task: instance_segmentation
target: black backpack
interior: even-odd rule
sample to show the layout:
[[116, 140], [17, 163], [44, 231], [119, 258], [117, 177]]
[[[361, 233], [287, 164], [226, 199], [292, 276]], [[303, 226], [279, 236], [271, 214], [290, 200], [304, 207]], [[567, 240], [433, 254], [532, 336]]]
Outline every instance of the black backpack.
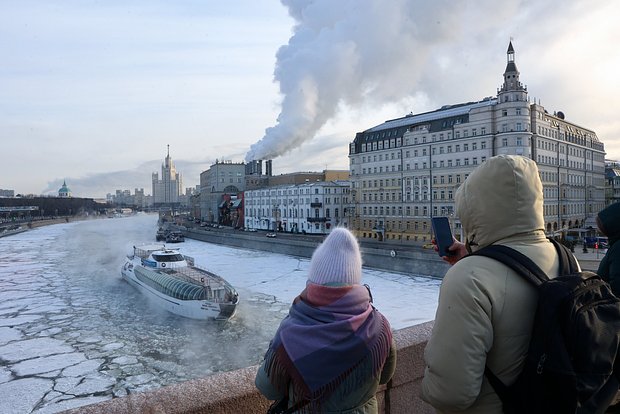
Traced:
[[576, 260], [567, 248], [551, 239], [560, 257], [560, 276], [551, 279], [530, 259], [514, 249], [501, 245], [490, 245], [471, 254], [485, 256], [502, 262], [538, 288], [539, 296], [532, 334], [524, 367], [514, 384], [506, 385], [485, 366], [485, 375], [502, 401], [504, 414], [523, 413], [602, 413], [613, 401], [619, 389], [620, 358], [616, 361], [620, 340], [620, 300], [614, 296], [609, 285], [593, 272], [579, 271]]

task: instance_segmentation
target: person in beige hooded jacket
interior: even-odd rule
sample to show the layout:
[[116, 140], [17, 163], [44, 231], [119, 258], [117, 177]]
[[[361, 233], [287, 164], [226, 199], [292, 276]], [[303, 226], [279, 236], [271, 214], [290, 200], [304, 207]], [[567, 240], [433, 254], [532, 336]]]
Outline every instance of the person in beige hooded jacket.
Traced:
[[478, 256], [466, 257], [467, 253], [492, 244], [501, 244], [514, 248], [529, 257], [551, 278], [559, 273], [559, 260], [554, 246], [544, 237], [543, 192], [538, 170], [534, 160], [519, 156], [500, 155], [491, 158], [475, 169], [455, 194], [456, 212], [462, 223], [466, 244], [456, 242], [449, 248], [457, 255], [443, 258], [453, 265], [446, 274], [442, 282], [433, 330], [424, 355], [426, 366], [421, 390], [422, 398], [440, 412], [481, 413], [502, 413], [501, 401], [484, 375], [485, 365], [505, 384], [509, 385], [515, 381], [523, 367], [529, 344], [538, 295], [535, 288], [506, 266], [490, 258]]

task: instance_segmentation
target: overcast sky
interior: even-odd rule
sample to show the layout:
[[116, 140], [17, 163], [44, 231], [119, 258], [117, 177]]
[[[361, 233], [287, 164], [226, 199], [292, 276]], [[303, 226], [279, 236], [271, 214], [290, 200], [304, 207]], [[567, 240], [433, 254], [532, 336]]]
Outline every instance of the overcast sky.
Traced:
[[160, 172], [167, 145], [187, 188], [199, 183], [199, 174], [218, 159], [240, 162], [248, 158], [274, 157], [274, 173], [348, 168], [348, 145], [357, 133], [395, 117], [434, 110], [444, 105], [473, 101], [496, 95], [506, 64], [506, 49], [512, 37], [522, 82], [528, 87], [529, 95], [551, 112], [562, 110], [568, 121], [594, 130], [605, 145], [607, 158], [620, 159], [620, 83], [615, 76], [620, 64], [615, 42], [620, 38], [620, 2], [603, 0], [524, 1], [392, 0], [314, 0], [160, 1], [154, 0], [58, 1], [0, 0], [0, 150], [3, 164], [0, 187], [22, 193], [55, 194], [65, 178], [74, 196], [101, 197], [114, 190], [141, 187], [151, 194], [151, 172]]

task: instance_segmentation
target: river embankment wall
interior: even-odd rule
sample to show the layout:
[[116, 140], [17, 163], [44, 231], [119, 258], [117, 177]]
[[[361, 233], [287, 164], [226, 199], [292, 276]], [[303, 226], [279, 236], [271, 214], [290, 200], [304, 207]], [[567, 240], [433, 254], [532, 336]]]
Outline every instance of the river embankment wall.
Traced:
[[[361, 242], [361, 248], [365, 267], [400, 273], [441, 277], [445, 274], [449, 266], [431, 249], [424, 249], [418, 246], [385, 242], [381, 243], [367, 243]], [[186, 237], [211, 243], [229, 246], [270, 252], [306, 258], [310, 258], [313, 252], [322, 241], [323, 237], [281, 234], [274, 238], [267, 238], [263, 232], [246, 232], [221, 229], [212, 229], [206, 230], [194, 228], [190, 228], [182, 231]]]

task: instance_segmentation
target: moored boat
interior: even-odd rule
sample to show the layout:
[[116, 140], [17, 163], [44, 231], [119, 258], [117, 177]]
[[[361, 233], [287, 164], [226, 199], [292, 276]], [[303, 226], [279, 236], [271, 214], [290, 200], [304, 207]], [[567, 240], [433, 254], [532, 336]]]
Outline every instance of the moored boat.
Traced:
[[163, 228], [161, 227], [157, 230], [156, 235], [156, 241], [165, 241], [167, 233], [167, 231]]
[[234, 315], [239, 299], [236, 290], [220, 276], [201, 268], [195, 266], [193, 257], [183, 255], [176, 249], [171, 249], [161, 245], [147, 245], [133, 248], [133, 254], [129, 255], [121, 270], [122, 277], [136, 287], [146, 295], [154, 299], [159, 306], [175, 314], [189, 318], [204, 320], [209, 319], [226, 320]]

